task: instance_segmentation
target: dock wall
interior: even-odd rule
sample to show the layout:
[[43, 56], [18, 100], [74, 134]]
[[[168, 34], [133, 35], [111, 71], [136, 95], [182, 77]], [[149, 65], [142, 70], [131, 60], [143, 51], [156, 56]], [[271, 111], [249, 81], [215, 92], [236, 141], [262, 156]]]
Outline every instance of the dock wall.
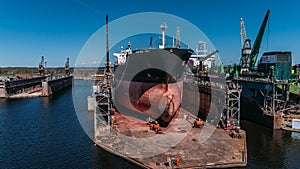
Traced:
[[12, 95], [14, 95], [18, 93], [24, 92], [26, 89], [34, 87], [40, 87], [42, 84], [42, 80], [46, 79], [46, 76], [41, 76], [43, 77], [35, 77], [26, 79], [22, 79], [18, 80], [1, 82], [0, 85], [0, 98], [6, 98]]
[[286, 100], [288, 97], [284, 91], [277, 90], [279, 83], [271, 82], [247, 80], [243, 80], [239, 79], [237, 82], [243, 89], [241, 97], [241, 119], [249, 120], [273, 129], [280, 129], [282, 125], [282, 119], [280, 111], [286, 108], [280, 105], [279, 103], [286, 103], [288, 106], [288, 100]]
[[73, 76], [69, 76], [67, 77], [60, 78], [58, 79], [46, 81], [45, 79], [42, 83], [42, 92], [41, 96], [42, 96], [46, 97], [51, 95], [67, 87], [72, 86], [73, 80]]

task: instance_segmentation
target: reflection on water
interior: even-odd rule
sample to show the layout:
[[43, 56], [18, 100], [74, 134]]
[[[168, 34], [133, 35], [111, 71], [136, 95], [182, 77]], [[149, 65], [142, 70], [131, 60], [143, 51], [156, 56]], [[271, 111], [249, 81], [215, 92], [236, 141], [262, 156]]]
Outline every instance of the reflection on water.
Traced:
[[292, 132], [291, 135], [292, 138], [295, 139], [300, 139], [300, 133], [294, 132]]
[[[72, 95], [72, 89], [68, 89], [58, 94], [48, 98], [12, 99], [8, 100], [0, 99], [0, 168], [100, 168], [138, 168], [128, 162], [109, 153], [98, 147], [94, 147], [93, 141], [87, 135], [81, 127], [75, 111], [72, 97], [76, 97], [80, 98], [78, 104], [82, 111], [81, 115], [88, 128], [88, 132], [92, 135], [93, 127], [93, 114], [84, 109], [87, 100], [86, 96], [90, 95], [92, 81], [75, 81], [73, 91], [76, 90]], [[275, 131], [243, 120], [242, 126], [247, 132], [248, 158], [248, 164], [247, 168], [300, 168], [300, 143], [299, 134], [279, 130]]]
[[300, 168], [299, 154], [300, 156], [300, 140], [292, 137], [292, 133], [290, 132], [279, 130], [273, 130], [269, 128], [246, 121], [242, 121], [242, 127], [246, 130], [247, 134], [248, 158], [248, 168]]
[[46, 107], [48, 107], [50, 100], [53, 96], [49, 96], [51, 97], [41, 97], [41, 101], [43, 106]]

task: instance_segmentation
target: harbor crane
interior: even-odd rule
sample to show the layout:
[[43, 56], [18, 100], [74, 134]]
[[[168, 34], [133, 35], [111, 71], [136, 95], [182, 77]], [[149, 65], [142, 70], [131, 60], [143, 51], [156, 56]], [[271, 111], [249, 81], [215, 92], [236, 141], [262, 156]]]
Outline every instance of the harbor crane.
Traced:
[[41, 62], [39, 64], [38, 68], [39, 74], [40, 76], [44, 76], [44, 56], [41, 57]]
[[197, 60], [196, 60], [192, 62], [195, 66], [192, 66], [191, 69], [192, 72], [195, 73], [204, 71], [206, 69], [203, 63], [205, 63], [203, 62], [214, 56], [214, 55], [220, 51], [216, 50], [212, 52], [207, 55], [206, 55], [203, 57], [198, 57]]
[[210, 53], [204, 57], [203, 58], [199, 58], [199, 65], [197, 73], [199, 71], [205, 71], [206, 68], [205, 67], [203, 63], [205, 62], [203, 61], [205, 61], [212, 57], [217, 53], [220, 51], [216, 50]]
[[247, 36], [246, 30], [243, 18], [240, 18], [240, 30], [241, 42], [241, 46], [243, 49], [244, 42], [249, 39], [250, 40]]
[[70, 75], [69, 64], [69, 58], [67, 58], [67, 60], [65, 64], [65, 75], [68, 76]]
[[255, 70], [255, 63], [256, 63], [259, 52], [259, 50], [264, 33], [267, 22], [270, 14], [270, 10], [269, 9], [266, 13], [266, 14], [263, 21], [258, 33], [255, 41], [253, 47], [251, 45], [251, 41], [247, 36], [244, 21], [241, 17], [240, 22], [241, 32], [240, 30], [242, 49], [242, 55], [240, 61], [241, 72], [247, 72]]
[[203, 58], [199, 58], [200, 62], [201, 62], [205, 61], [213, 56], [220, 51], [216, 50], [210, 53], [204, 57]]

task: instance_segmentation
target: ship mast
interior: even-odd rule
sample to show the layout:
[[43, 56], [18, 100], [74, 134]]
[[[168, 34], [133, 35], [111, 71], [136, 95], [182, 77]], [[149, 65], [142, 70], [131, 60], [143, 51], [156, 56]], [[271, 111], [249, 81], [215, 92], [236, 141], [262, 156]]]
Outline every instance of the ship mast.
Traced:
[[106, 76], [109, 76], [111, 72], [110, 68], [109, 53], [109, 48], [108, 33], [108, 16], [106, 13], [106, 62], [105, 66], [106, 64], [105, 72], [104, 72]]
[[110, 69], [109, 53], [109, 49], [108, 32], [108, 16], [106, 13], [106, 66], [104, 74], [105, 72], [105, 79], [107, 84], [108, 90], [108, 113], [112, 114], [111, 107], [112, 109], [112, 105], [111, 84], [112, 73]]
[[175, 40], [173, 35], [172, 44], [172, 48], [176, 47], [175, 46]]
[[180, 32], [179, 27], [177, 27], [176, 32], [176, 48], [180, 48]]
[[166, 23], [164, 21], [163, 25], [162, 23], [160, 27], [162, 31], [162, 45], [159, 46], [160, 49], [164, 49], [165, 47], [165, 30], [167, 27]]

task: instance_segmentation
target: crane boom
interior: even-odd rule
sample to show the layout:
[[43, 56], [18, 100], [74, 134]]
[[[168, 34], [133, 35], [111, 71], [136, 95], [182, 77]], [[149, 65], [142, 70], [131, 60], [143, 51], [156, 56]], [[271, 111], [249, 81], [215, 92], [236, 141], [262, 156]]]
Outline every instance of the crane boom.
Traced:
[[208, 59], [214, 55], [214, 54], [218, 53], [218, 50], [216, 50], [210, 53], [206, 56], [205, 57], [200, 59], [200, 61], [204, 61]]
[[241, 33], [242, 48], [242, 55], [240, 61], [241, 70], [242, 72], [246, 72], [250, 70], [254, 70], [258, 55], [260, 46], [264, 33], [267, 22], [270, 14], [270, 10], [268, 9], [258, 33], [252, 49], [250, 38], [247, 38], [247, 37], [243, 19], [241, 17], [240, 22], [241, 30], [240, 35]]
[[241, 43], [241, 48], [243, 48], [244, 43], [246, 40], [247, 39], [248, 39], [245, 26], [243, 18], [240, 18], [240, 29]]
[[259, 52], [259, 50], [261, 43], [264, 33], [267, 22], [270, 14], [270, 11], [269, 8], [265, 16], [261, 26], [258, 34], [255, 41], [252, 49], [251, 56], [250, 69], [252, 69], [253, 71], [256, 61], [257, 61], [257, 57]]

